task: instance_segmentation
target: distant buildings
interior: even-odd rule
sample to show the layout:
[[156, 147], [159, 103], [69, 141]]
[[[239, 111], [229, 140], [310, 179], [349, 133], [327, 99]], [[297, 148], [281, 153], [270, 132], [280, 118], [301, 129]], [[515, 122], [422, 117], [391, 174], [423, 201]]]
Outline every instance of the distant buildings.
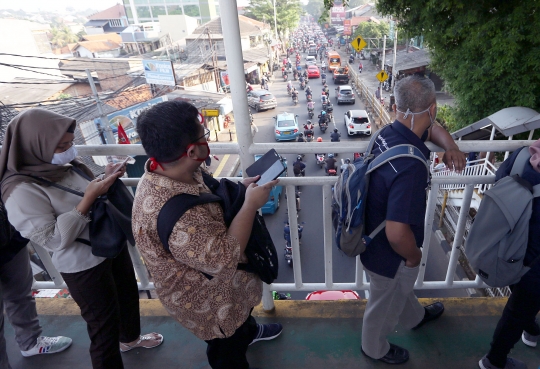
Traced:
[[148, 22], [158, 22], [160, 15], [186, 15], [198, 19], [200, 24], [207, 22], [219, 15], [219, 11], [217, 1], [213, 0], [123, 0], [124, 7], [130, 24], [138, 24]]

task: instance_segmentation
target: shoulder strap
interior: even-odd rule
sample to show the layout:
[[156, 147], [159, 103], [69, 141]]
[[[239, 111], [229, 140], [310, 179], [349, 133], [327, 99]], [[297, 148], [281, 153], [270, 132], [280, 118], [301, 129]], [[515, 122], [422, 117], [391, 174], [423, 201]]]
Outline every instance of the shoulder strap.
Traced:
[[51, 186], [76, 195], [82, 197], [84, 196], [84, 193], [79, 191], [74, 190], [70, 188], [63, 186], [51, 181], [47, 180], [43, 178], [25, 174], [14, 174], [17, 175], [21, 175], [25, 176], [30, 177], [36, 180]]
[[162, 243], [165, 250], [170, 253], [169, 242], [169, 238], [175, 225], [185, 212], [194, 206], [208, 203], [221, 201], [220, 196], [204, 193], [198, 196], [187, 194], [180, 194], [173, 197], [167, 201], [158, 214], [157, 223], [157, 229], [160, 240]]
[[421, 151], [416, 146], [407, 144], [401, 144], [393, 147], [385, 151], [376, 157], [368, 166], [367, 173], [370, 173], [379, 167], [391, 160], [398, 158], [406, 157], [413, 158], [420, 160], [425, 166], [427, 170], [427, 178], [429, 182], [429, 175], [430, 173], [429, 166], [425, 157]]
[[80, 169], [74, 166], [73, 165], [71, 169], [81, 176], [89, 181], [91, 181], [94, 179], [92, 178], [91, 178], [85, 173]]
[[384, 130], [389, 126], [385, 126], [377, 131], [375, 133], [371, 138], [369, 142], [368, 147], [366, 151], [366, 156], [372, 155], [371, 154], [372, 150], [375, 143], [377, 139], [382, 132]]
[[524, 170], [526, 164], [528, 160], [529, 160], [531, 156], [527, 147], [523, 147], [520, 151], [518, 155], [515, 160], [511, 170], [510, 176], [517, 174], [521, 176]]

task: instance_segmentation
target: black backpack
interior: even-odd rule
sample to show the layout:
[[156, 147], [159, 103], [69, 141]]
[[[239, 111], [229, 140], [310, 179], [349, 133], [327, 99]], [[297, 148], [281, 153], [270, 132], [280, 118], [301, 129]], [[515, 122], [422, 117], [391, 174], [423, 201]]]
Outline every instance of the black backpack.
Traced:
[[[197, 205], [214, 202], [219, 202], [223, 209], [225, 223], [228, 227], [244, 203], [246, 188], [242, 185], [223, 179], [219, 182], [203, 171], [203, 178], [205, 183], [213, 193], [196, 195], [182, 194], [174, 196], [166, 202], [158, 214], [157, 223], [157, 229], [160, 240], [165, 250], [170, 253], [169, 238], [176, 223], [186, 211]], [[270, 284], [278, 277], [278, 263], [277, 252], [262, 216], [257, 211], [253, 224], [250, 237], [245, 252], [249, 263], [239, 263], [237, 269], [257, 274], [263, 282]], [[213, 278], [210, 274], [202, 273], [209, 279]]]

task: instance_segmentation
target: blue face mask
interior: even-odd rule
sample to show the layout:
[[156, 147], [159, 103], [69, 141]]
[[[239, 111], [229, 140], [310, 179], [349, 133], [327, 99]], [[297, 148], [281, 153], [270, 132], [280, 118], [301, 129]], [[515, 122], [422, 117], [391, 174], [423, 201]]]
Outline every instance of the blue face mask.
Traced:
[[54, 153], [53, 156], [51, 163], [57, 165], [64, 165], [68, 163], [69, 163], [75, 159], [77, 155], [77, 151], [75, 147], [76, 146], [71, 146], [70, 148], [65, 151], [61, 153]]

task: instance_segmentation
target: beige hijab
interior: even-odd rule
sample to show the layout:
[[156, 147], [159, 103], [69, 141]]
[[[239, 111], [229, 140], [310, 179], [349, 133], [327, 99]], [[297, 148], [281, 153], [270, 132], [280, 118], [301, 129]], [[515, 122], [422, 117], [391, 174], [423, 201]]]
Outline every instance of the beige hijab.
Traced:
[[92, 178], [94, 177], [90, 169], [76, 159], [69, 164], [64, 166], [51, 164], [54, 152], [58, 143], [66, 132], [75, 130], [76, 123], [75, 119], [42, 109], [36, 108], [24, 111], [18, 115], [8, 124], [0, 154], [0, 175], [2, 180], [1, 187], [2, 198], [5, 202], [17, 185], [23, 182], [39, 182], [29, 177], [14, 174], [25, 174], [44, 178], [51, 181], [60, 181], [73, 165], [78, 167]]

